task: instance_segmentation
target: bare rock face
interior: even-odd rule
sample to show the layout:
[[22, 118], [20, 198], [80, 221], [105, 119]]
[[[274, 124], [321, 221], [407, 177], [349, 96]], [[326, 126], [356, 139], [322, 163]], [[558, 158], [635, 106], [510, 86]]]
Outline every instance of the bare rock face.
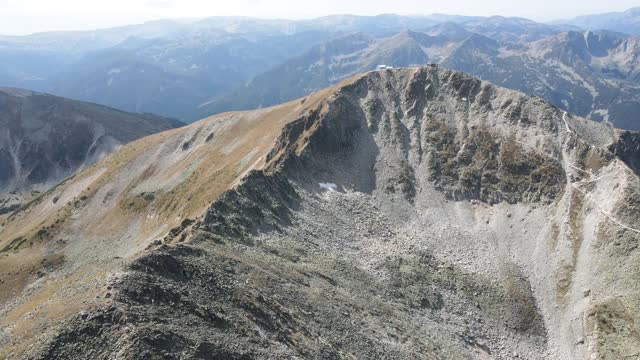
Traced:
[[[25, 292], [5, 303], [1, 316], [11, 315], [19, 326], [42, 329], [44, 335], [31, 339], [11, 327], [0, 336], [4, 353], [20, 358], [73, 358], [80, 352], [94, 359], [133, 358], [255, 359], [259, 358], [512, 359], [618, 359], [640, 350], [636, 327], [640, 317], [638, 231], [640, 182], [636, 170], [633, 140], [637, 136], [563, 113], [546, 102], [481, 81], [464, 74], [433, 66], [366, 73], [318, 94], [276, 107], [205, 120], [170, 134], [141, 140], [115, 153], [109, 160], [125, 158], [141, 170], [122, 180], [128, 168], [105, 161], [77, 176], [93, 189], [88, 193], [74, 180], [58, 189], [62, 197], [73, 191], [87, 195], [86, 205], [98, 201], [108, 204], [120, 198], [133, 220], [117, 220], [116, 207], [98, 209], [101, 226], [110, 233], [84, 230], [81, 210], [51, 235], [38, 242], [32, 237], [6, 250], [6, 260], [44, 244], [47, 251], [65, 254], [64, 263], [44, 274], [29, 290], [34, 295], [64, 275], [91, 273], [92, 284], [70, 278], [50, 301], [85, 298], [76, 289], [86, 286], [93, 298], [80, 310], [66, 313], [61, 323], [34, 322], [19, 310], [33, 298]], [[16, 214], [1, 236], [14, 237], [51, 200], [45, 195], [39, 203]], [[217, 186], [209, 204], [196, 195], [183, 196], [185, 189], [205, 190]], [[153, 232], [149, 225], [162, 218], [176, 226]], [[82, 258], [89, 254], [102, 264], [100, 272]], [[105, 242], [113, 245], [109, 255], [93, 252]], [[154, 199], [133, 196], [154, 187]], [[51, 245], [58, 236], [69, 240], [67, 245]], [[60, 206], [58, 214], [75, 211]]]
[[610, 147], [610, 151], [618, 156], [633, 170], [638, 174], [640, 174], [640, 133], [626, 131], [621, 133], [618, 141]]

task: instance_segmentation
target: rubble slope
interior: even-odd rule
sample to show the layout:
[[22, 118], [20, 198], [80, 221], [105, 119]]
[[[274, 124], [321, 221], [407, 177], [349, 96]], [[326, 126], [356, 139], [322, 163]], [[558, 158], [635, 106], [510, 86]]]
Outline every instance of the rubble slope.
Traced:
[[3, 295], [10, 284], [15, 295], [2, 299], [0, 356], [15, 358], [73, 358], [80, 352], [93, 359], [182, 358], [211, 359], [293, 358], [542, 359], [625, 358], [640, 351], [638, 325], [638, 224], [640, 185], [638, 177], [638, 133], [620, 131], [564, 113], [540, 99], [492, 85], [461, 73], [432, 66], [369, 72], [303, 99], [268, 109], [222, 115], [134, 142], [54, 189], [11, 218], [2, 232], [2, 266], [30, 259], [33, 274], [1, 268], [11, 281], [0, 284]]

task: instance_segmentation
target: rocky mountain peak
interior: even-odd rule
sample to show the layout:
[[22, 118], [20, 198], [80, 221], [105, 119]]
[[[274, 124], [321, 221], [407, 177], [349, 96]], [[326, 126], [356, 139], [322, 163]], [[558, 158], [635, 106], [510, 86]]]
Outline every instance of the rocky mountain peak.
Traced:
[[[51, 331], [36, 339], [0, 323], [10, 334], [0, 339], [6, 349], [38, 359], [74, 357], [80, 349], [106, 359], [126, 349], [126, 354], [196, 358], [328, 357], [431, 358], [481, 358], [576, 359], [638, 350], [634, 330], [639, 254], [631, 249], [638, 240], [636, 196], [640, 183], [632, 169], [636, 136], [568, 114], [541, 100], [436, 65], [367, 72], [311, 95], [273, 108], [225, 114], [136, 141], [57, 187], [11, 217], [0, 234], [2, 251], [6, 264], [18, 258], [42, 274], [36, 279], [14, 276], [0, 286], [20, 293], [5, 310], [16, 327], [36, 330], [46, 325]], [[55, 309], [59, 302], [79, 304], [63, 314]], [[30, 305], [46, 292], [50, 300], [34, 310]], [[23, 260], [28, 251], [53, 257]]]

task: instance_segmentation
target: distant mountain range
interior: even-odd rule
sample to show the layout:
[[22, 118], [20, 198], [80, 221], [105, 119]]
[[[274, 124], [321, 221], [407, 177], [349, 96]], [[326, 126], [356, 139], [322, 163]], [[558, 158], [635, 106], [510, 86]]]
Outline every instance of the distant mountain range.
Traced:
[[[311, 44], [324, 40], [329, 36], [323, 32], [310, 32], [288, 35], [272, 35], [267, 33], [238, 35], [211, 28], [202, 29], [198, 27], [161, 32], [142, 31], [147, 26], [157, 26], [150, 24], [129, 30], [133, 35], [126, 37], [106, 31], [74, 37], [69, 34], [59, 34], [61, 42], [74, 45], [60, 46], [59, 51], [49, 46], [53, 39], [42, 40], [29, 38], [0, 42], [0, 54], [9, 64], [0, 67], [0, 84], [28, 88], [86, 101], [96, 102], [128, 111], [159, 113], [170, 117], [189, 118], [195, 108], [210, 97], [224, 92], [296, 54]], [[104, 44], [97, 50], [95, 44]]]
[[[594, 27], [578, 20], [544, 24], [521, 18], [452, 16], [448, 15], [410, 16], [389, 15], [369, 16], [337, 15], [308, 20], [270, 20], [239, 17], [217, 17], [187, 22], [165, 20], [124, 27], [84, 32], [45, 33], [19, 37], [0, 37], [0, 85], [27, 88], [85, 101], [95, 102], [132, 112], [151, 112], [190, 122], [223, 111], [264, 107], [303, 96], [354, 74], [374, 69], [379, 64], [401, 67], [434, 63], [466, 72], [501, 85], [542, 97], [565, 110], [630, 129], [640, 129], [640, 111], [638, 37], [622, 33], [633, 33], [640, 14], [633, 9], [617, 15], [625, 20], [615, 20], [617, 32], [583, 30], [591, 28], [611, 28], [603, 22]], [[600, 16], [614, 18], [613, 13]]]
[[562, 109], [597, 120], [610, 122], [619, 127], [635, 129], [640, 128], [640, 63], [640, 38], [606, 31], [590, 32], [562, 32], [533, 41], [523, 42], [498, 41], [455, 24], [448, 23], [439, 25], [422, 32], [406, 31], [387, 38], [374, 38], [365, 34], [348, 35], [316, 46], [306, 52], [263, 74], [224, 97], [212, 100], [202, 106], [201, 115], [232, 110], [243, 110], [272, 105], [297, 98], [363, 71], [373, 70], [378, 63], [401, 67], [437, 62], [448, 68], [464, 71], [489, 81], [533, 95], [543, 97]]
[[21, 194], [29, 195], [30, 191], [46, 191], [57, 183], [80, 169], [92, 164], [122, 145], [148, 135], [184, 125], [178, 121], [149, 114], [139, 114], [129, 113], [99, 105], [77, 101], [15, 88], [0, 88], [0, 215], [25, 199]]
[[623, 12], [614, 12], [584, 16], [580, 16], [570, 20], [561, 20], [552, 23], [554, 24], [569, 24], [588, 30], [595, 30], [602, 29], [632, 34], [640, 34], [640, 7], [636, 7]]

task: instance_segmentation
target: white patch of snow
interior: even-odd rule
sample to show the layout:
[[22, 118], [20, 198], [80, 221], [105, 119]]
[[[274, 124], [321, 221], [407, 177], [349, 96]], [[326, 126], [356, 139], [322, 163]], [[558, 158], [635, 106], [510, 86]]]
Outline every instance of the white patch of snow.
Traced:
[[603, 120], [603, 122], [607, 124], [612, 125], [610, 121], [609, 110], [607, 109], [598, 109], [593, 111], [593, 114], [596, 114], [601, 116]]
[[337, 191], [337, 185], [334, 183], [319, 183], [319, 186], [323, 189], [334, 192]]
[[107, 83], [107, 86], [110, 87], [112, 85], [114, 78], [112, 77], [110, 77]]
[[602, 116], [607, 119], [608, 119], [609, 114], [609, 110], [607, 109], [596, 109], [598, 110], [594, 110], [593, 113], [598, 114]]
[[113, 68], [108, 71], [108, 73], [109, 75], [118, 74], [122, 72], [123, 70], [120, 68]]
[[568, 112], [564, 111], [562, 117], [563, 122], [564, 122], [566, 129], [566, 130], [568, 133], [572, 133], [572, 132], [566, 119], [567, 113]]

